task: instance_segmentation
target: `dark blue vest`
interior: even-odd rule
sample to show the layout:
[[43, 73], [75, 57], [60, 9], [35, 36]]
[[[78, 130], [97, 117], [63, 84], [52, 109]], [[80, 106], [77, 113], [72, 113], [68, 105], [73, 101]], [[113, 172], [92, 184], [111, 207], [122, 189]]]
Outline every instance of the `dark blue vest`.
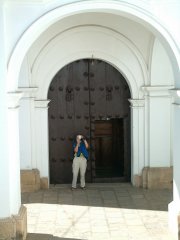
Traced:
[[[89, 154], [83, 141], [79, 144], [81, 145], [78, 147], [78, 153], [77, 151], [76, 155], [78, 158], [81, 154], [82, 153], [87, 160], [89, 156]], [[74, 148], [75, 148], [77, 144], [78, 143], [74, 142], [73, 146], [73, 150], [74, 152]]]

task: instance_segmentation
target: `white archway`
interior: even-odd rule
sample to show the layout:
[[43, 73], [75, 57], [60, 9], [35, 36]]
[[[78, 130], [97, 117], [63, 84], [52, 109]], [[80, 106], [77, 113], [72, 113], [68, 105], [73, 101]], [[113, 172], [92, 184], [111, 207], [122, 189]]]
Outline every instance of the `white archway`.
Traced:
[[[38, 86], [38, 90], [36, 95], [37, 99], [46, 99], [50, 82], [56, 73], [63, 67], [69, 63], [79, 59], [88, 58], [93, 57], [107, 62], [114, 66], [119, 71], [123, 74], [129, 86], [131, 93], [131, 97], [134, 99], [142, 98], [143, 94], [140, 90], [141, 87], [148, 84], [147, 68], [142, 56], [133, 44], [128, 39], [114, 31], [103, 27], [93, 26], [86, 26], [82, 27], [77, 27], [66, 31], [53, 38], [40, 53], [33, 64], [32, 73], [32, 79], [31, 84], [34, 86]], [[93, 42], [91, 35], [94, 39]]]
[[[53, 10], [43, 16], [33, 23], [22, 36], [15, 48], [9, 60], [8, 68], [7, 89], [10, 92], [14, 92], [18, 90], [18, 82], [20, 70], [24, 57], [33, 43], [46, 29], [54, 23], [68, 16], [71, 16], [75, 14], [86, 12], [104, 12], [124, 16], [139, 22], [151, 30], [154, 34], [160, 38], [164, 45], [167, 52], [171, 58], [175, 78], [176, 86], [180, 86], [178, 79], [179, 67], [180, 61], [179, 50], [168, 31], [155, 19], [151, 17], [147, 11], [142, 11], [142, 9], [127, 3], [110, 0], [105, 3], [97, 1], [96, 2], [92, 1], [85, 1], [68, 4]], [[132, 112], [134, 124], [132, 126], [133, 130], [134, 154], [133, 159], [138, 159], [138, 165], [133, 165], [132, 174], [137, 174], [144, 164], [144, 148], [140, 147], [145, 143], [144, 132], [138, 133], [142, 123], [144, 123], [144, 102], [141, 98], [142, 96], [136, 91], [140, 85], [137, 87], [129, 68], [116, 58], [109, 54], [96, 51], [96, 57], [104, 60], [110, 63], [123, 72], [131, 87], [131, 92], [134, 92], [134, 96], [137, 100], [132, 101]], [[62, 67], [66, 64], [74, 60], [86, 57], [91, 57], [92, 52], [87, 49], [84, 51], [80, 51], [67, 54], [61, 61], [61, 66], [58, 61], [50, 71], [50, 75], [46, 76], [48, 80], [44, 86], [40, 78], [41, 85], [37, 93], [38, 99], [35, 100], [36, 116], [35, 122], [41, 122], [42, 119], [47, 118], [47, 108], [48, 100], [46, 99], [48, 86], [50, 80], [59, 67]], [[47, 163], [48, 161], [44, 158], [48, 156], [48, 152], [45, 152], [42, 148], [37, 145], [35, 150], [36, 154], [40, 159], [39, 163], [36, 166], [42, 169], [42, 174], [47, 176], [48, 172], [48, 166], [43, 164], [44, 159]], [[36, 125], [35, 130], [40, 138], [36, 138], [37, 142], [42, 139], [41, 145], [47, 146], [47, 121], [40, 125]], [[143, 74], [141, 62], [139, 65], [142, 71], [140, 75]], [[42, 76], [40, 73], [39, 77]]]
[[10, 92], [17, 90], [18, 86], [18, 78], [22, 62], [28, 50], [36, 39], [51, 25], [56, 22], [68, 16], [84, 12], [104, 12], [121, 15], [134, 20], [143, 24], [158, 36], [160, 37], [166, 46], [166, 50], [172, 58], [175, 76], [179, 75], [178, 74], [179, 65], [179, 55], [178, 48], [170, 35], [167, 31], [161, 24], [161, 23], [154, 19], [149, 16], [148, 12], [142, 11], [142, 9], [130, 4], [116, 1], [110, 0], [105, 3], [101, 2], [95, 2], [91, 0], [90, 1], [73, 3], [62, 6], [51, 11], [41, 17], [35, 22], [31, 25], [23, 35], [17, 44], [10, 58], [8, 66], [8, 82], [7, 87]]
[[[145, 141], [145, 135], [142, 130], [139, 135], [140, 123], [144, 123], [144, 100], [142, 99], [143, 95], [140, 88], [148, 83], [147, 70], [145, 65], [141, 56], [133, 44], [129, 42], [126, 38], [120, 35], [116, 32], [109, 29], [96, 26], [89, 26], [66, 30], [47, 44], [45, 49], [42, 50], [33, 66], [32, 76], [33, 82], [32, 90], [34, 91], [35, 86], [37, 91], [35, 95], [36, 99], [34, 104], [39, 113], [40, 108], [47, 109], [47, 92], [51, 80], [57, 71], [65, 65], [78, 59], [85, 58], [90, 58], [93, 54], [95, 58], [101, 59], [108, 62], [122, 72], [129, 84], [132, 96], [134, 100], [131, 101], [132, 107], [132, 111], [136, 112], [133, 118], [134, 124], [132, 124], [133, 134], [134, 139], [133, 141], [136, 146], [133, 147], [134, 151], [134, 155], [137, 159], [137, 166], [134, 166], [133, 174], [138, 174], [140, 170], [143, 166], [147, 165], [147, 158], [144, 157], [145, 146], [148, 140]], [[164, 42], [169, 41], [169, 48], [171, 44], [173, 48], [170, 53], [176, 53], [173, 41], [163, 27], [154, 20], [150, 18], [145, 14], [129, 5], [124, 6], [123, 3], [117, 3], [117, 1], [109, 1], [105, 4], [100, 3], [94, 4], [89, 4], [93, 1], [85, 1], [66, 5], [51, 11], [42, 17], [28, 29], [18, 43], [13, 53], [9, 63], [8, 80], [8, 89], [11, 91], [16, 91], [18, 84], [19, 69], [23, 58], [31, 45], [41, 33], [53, 23], [65, 17], [84, 12], [106, 12], [125, 16], [128, 18], [134, 18], [144, 24], [152, 30], [160, 35], [163, 34], [167, 37], [167, 41], [164, 36]], [[33, 154], [41, 159], [41, 163], [35, 165], [42, 170], [43, 175], [48, 176], [48, 166], [44, 167], [43, 160], [48, 156], [47, 151], [45, 156], [43, 151], [39, 152], [38, 143]], [[100, 41], [97, 48], [92, 49], [92, 46], [87, 37], [90, 32], [96, 33]], [[118, 50], [124, 51], [126, 54], [122, 54], [123, 58], [121, 60], [121, 53], [117, 51], [113, 52], [108, 43], [108, 37], [116, 44]], [[76, 49], [77, 46], [70, 43], [70, 40], [73, 35], [73, 39], [82, 39], [82, 46]], [[60, 55], [54, 61], [51, 55], [52, 52], [57, 50], [58, 45], [61, 50]], [[38, 134], [43, 139], [47, 138], [41, 136], [45, 131], [47, 137], [47, 125], [46, 123], [45, 130]], [[106, 46], [101, 45], [104, 40], [103, 35], [107, 41], [106, 42]], [[131, 64], [127, 63], [127, 59], [132, 61]], [[37, 133], [41, 129], [37, 125]], [[43, 145], [47, 146], [47, 140], [43, 140], [46, 141]], [[134, 63], [137, 68], [132, 68]], [[47, 116], [45, 112], [42, 116]], [[146, 131], [147, 133], [147, 126], [145, 126]], [[85, 46], [84, 42], [88, 42]]]
[[[96, 26], [87, 26], [70, 29], [58, 35], [50, 41], [35, 59], [32, 70], [32, 84], [37, 87], [37, 91], [35, 95], [34, 108], [31, 114], [34, 116], [34, 137], [32, 141], [33, 154], [34, 158], [32, 168], [39, 168], [42, 177], [47, 177], [49, 180], [49, 169], [48, 165], [49, 161], [48, 146], [48, 125], [47, 118], [48, 102], [47, 95], [50, 83], [57, 72], [63, 67], [71, 62], [81, 59], [93, 57], [107, 62], [113, 66], [123, 74], [129, 86], [133, 100], [131, 99], [133, 120], [132, 123], [132, 145], [132, 176], [131, 181], [134, 182], [134, 176], [140, 174], [143, 166], [145, 166], [144, 155], [145, 148], [144, 133], [144, 128], [139, 129], [139, 123], [144, 121], [144, 104], [143, 93], [140, 88], [148, 83], [147, 70], [143, 58], [134, 45], [126, 38], [110, 29]], [[19, 90], [26, 92], [28, 89], [19, 88]], [[91, 35], [95, 39], [93, 44]], [[31, 97], [29, 101], [33, 101]], [[29, 91], [34, 90], [30, 88]]]

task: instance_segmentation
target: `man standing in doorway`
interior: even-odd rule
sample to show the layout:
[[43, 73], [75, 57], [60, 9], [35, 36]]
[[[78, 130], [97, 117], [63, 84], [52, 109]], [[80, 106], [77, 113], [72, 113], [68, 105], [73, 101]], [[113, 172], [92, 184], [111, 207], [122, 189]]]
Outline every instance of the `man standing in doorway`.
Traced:
[[80, 185], [82, 189], [85, 189], [85, 176], [87, 164], [88, 155], [88, 150], [89, 146], [85, 138], [81, 135], [77, 135], [76, 138], [76, 140], [73, 145], [74, 156], [72, 168], [73, 172], [72, 190], [76, 189], [77, 179], [79, 171], [80, 169]]

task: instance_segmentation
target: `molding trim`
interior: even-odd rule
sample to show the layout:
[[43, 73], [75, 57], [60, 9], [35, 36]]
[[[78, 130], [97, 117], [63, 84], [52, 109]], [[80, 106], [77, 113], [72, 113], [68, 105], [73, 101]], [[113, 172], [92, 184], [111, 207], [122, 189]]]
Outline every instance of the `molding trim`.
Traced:
[[169, 91], [170, 95], [173, 97], [174, 103], [172, 103], [176, 106], [180, 107], [180, 89], [172, 89], [170, 90]]
[[128, 99], [129, 103], [130, 101], [131, 107], [132, 108], [139, 108], [142, 107], [140, 108], [144, 107], [145, 103], [145, 100], [143, 99]]
[[169, 90], [173, 89], [175, 87], [170, 85], [166, 86], [165, 85], [163, 86], [142, 86], [141, 89], [147, 97], [148, 96], [170, 96], [170, 94]]
[[49, 106], [48, 105], [51, 100], [34, 100], [34, 104], [35, 108], [48, 108]]
[[173, 103], [173, 106], [177, 108], [180, 108], [180, 103]]
[[38, 91], [38, 87], [19, 87], [18, 90], [23, 93], [23, 98], [34, 98], [37, 91]]
[[180, 98], [180, 89], [170, 89], [169, 91], [173, 97], [178, 98]]

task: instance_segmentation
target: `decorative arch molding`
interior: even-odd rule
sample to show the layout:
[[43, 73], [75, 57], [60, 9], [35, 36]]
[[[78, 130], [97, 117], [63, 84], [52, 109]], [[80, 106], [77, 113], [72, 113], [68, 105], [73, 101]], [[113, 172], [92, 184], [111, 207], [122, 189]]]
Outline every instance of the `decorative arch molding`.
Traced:
[[80, 27], [72, 28], [58, 35], [50, 41], [40, 53], [33, 64], [32, 73], [32, 82], [33, 86], [38, 86], [37, 99], [46, 99], [49, 86], [51, 81], [56, 73], [63, 67], [73, 61], [84, 58], [89, 58], [93, 57], [107, 62], [112, 65], [122, 73], [129, 85], [132, 97], [137, 99], [142, 97], [142, 94], [140, 90], [141, 86], [148, 84], [147, 68], [142, 56], [140, 54], [134, 45], [126, 38], [118, 33], [106, 28], [94, 26], [82, 26]]
[[157, 35], [163, 41], [167, 51], [172, 57], [173, 68], [175, 76], [176, 76], [179, 69], [178, 61], [180, 57], [179, 54], [178, 47], [174, 41], [170, 34], [158, 20], [151, 16], [149, 12], [139, 6], [128, 3], [111, 0], [105, 2], [99, 1], [95, 1], [97, 2], [91, 0], [87, 1], [72, 3], [61, 6], [47, 13], [41, 17], [36, 21], [27, 29], [18, 42], [9, 60], [8, 69], [8, 83], [7, 85], [8, 91], [16, 91], [18, 87], [18, 79], [21, 65], [26, 54], [33, 43], [49, 26], [58, 21], [66, 17], [76, 14], [86, 12], [104, 12], [108, 13], [121, 15], [139, 22], [144, 25]]

